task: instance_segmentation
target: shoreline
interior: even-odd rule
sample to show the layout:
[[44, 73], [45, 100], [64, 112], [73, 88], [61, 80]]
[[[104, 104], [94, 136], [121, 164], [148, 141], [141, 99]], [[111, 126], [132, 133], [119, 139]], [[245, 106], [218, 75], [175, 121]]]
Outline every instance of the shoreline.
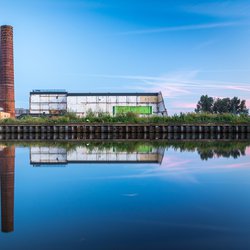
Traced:
[[123, 133], [127, 134], [132, 133], [250, 133], [250, 123], [235, 124], [233, 123], [209, 123], [204, 124], [200, 123], [180, 124], [154, 123], [88, 123], [69, 123], [67, 124], [4, 124], [0, 124], [0, 133], [42, 133], [112, 133]]

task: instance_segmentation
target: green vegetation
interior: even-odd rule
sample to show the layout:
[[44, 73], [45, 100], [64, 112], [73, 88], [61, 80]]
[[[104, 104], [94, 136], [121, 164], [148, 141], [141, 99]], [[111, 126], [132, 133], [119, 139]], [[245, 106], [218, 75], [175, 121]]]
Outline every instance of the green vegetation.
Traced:
[[26, 141], [14, 142], [1, 142], [1, 145], [10, 146], [14, 145], [20, 147], [29, 147], [33, 146], [44, 147], [56, 147], [65, 149], [68, 151], [74, 151], [78, 147], [87, 147], [90, 151], [97, 150], [101, 152], [103, 150], [113, 149], [116, 152], [138, 152], [145, 153], [152, 152], [154, 148], [160, 149], [171, 149], [178, 150], [181, 152], [197, 152], [202, 160], [207, 160], [216, 157], [233, 158], [237, 158], [245, 155], [246, 148], [250, 146], [250, 142], [240, 141], [205, 141], [207, 142], [192, 140], [194, 141], [150, 141], [152, 142], [146, 141], [142, 142], [120, 141], [88, 142], [84, 141], [78, 142], [63, 141], [57, 142], [48, 142], [44, 141], [30, 142]]
[[21, 119], [9, 119], [1, 120], [0, 124], [56, 124], [79, 123], [151, 123], [158, 124], [156, 123], [177, 124], [211, 124], [218, 123], [235, 124], [250, 123], [250, 116], [246, 114], [234, 115], [236, 114], [221, 114], [199, 113], [191, 113], [175, 115], [174, 116], [162, 117], [157, 116], [141, 117], [134, 113], [122, 113], [115, 116], [110, 116], [109, 114], [101, 113], [96, 114], [89, 112], [86, 117], [82, 118], [75, 117], [75, 114], [69, 113], [62, 116], [48, 117], [35, 117], [27, 116]]
[[202, 112], [218, 114], [223, 114], [227, 113], [234, 114], [247, 114], [250, 112], [249, 111], [246, 107], [246, 102], [245, 100], [241, 100], [237, 97], [231, 98], [233, 99], [227, 98], [213, 98], [206, 95], [202, 95], [199, 100], [197, 106], [195, 110], [196, 113], [202, 113]]

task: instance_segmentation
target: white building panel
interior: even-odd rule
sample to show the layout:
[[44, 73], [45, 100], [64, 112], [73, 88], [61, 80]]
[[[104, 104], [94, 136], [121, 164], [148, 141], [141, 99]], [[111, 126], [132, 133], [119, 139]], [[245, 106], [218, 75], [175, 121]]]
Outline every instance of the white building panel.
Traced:
[[76, 104], [76, 98], [72, 96], [68, 96], [67, 99], [67, 104], [70, 105]]
[[39, 110], [40, 108], [40, 104], [38, 103], [35, 103], [31, 104], [31, 109], [34, 110]]
[[55, 102], [59, 103], [62, 102], [66, 102], [67, 100], [66, 95], [52, 95], [50, 96], [49, 97], [49, 102]]
[[40, 102], [47, 102], [45, 103], [49, 102], [49, 96], [48, 95], [44, 96], [46, 95], [41, 95], [40, 98]]
[[136, 96], [127, 96], [127, 103], [136, 103]]
[[106, 103], [107, 101], [107, 96], [98, 96], [97, 99], [99, 103]]
[[110, 103], [117, 103], [117, 97], [115, 96], [109, 96], [108, 99]]
[[62, 110], [63, 108], [63, 110], [67, 107], [62, 105], [61, 105], [57, 103], [49, 103], [49, 109], [52, 110]]
[[97, 97], [95, 96], [87, 96], [87, 101], [86, 99], [87, 103], [96, 103]]
[[31, 95], [30, 97], [30, 101], [33, 102], [40, 102], [40, 96], [38, 95]]
[[40, 105], [40, 109], [45, 110], [49, 110], [49, 103], [41, 103]]

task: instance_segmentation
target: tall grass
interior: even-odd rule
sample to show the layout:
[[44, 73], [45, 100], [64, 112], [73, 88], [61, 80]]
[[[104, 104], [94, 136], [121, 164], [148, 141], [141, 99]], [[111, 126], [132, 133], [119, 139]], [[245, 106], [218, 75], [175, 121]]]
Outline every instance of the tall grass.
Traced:
[[0, 120], [0, 124], [56, 124], [79, 123], [152, 123], [159, 124], [157, 123], [178, 124], [196, 124], [207, 123], [205, 124], [214, 123], [220, 123], [235, 124], [250, 123], [250, 116], [248, 115], [220, 114], [199, 113], [201, 114], [191, 113], [175, 115], [166, 117], [155, 116], [145, 117], [140, 117], [133, 113], [128, 113], [120, 114], [116, 116], [111, 116], [106, 113], [98, 113], [96, 114], [92, 113], [88, 113], [86, 117], [81, 118], [77, 117], [74, 113], [68, 113], [62, 116], [48, 117], [35, 117], [27, 116], [21, 119], [14, 119], [12, 118], [8, 119]]

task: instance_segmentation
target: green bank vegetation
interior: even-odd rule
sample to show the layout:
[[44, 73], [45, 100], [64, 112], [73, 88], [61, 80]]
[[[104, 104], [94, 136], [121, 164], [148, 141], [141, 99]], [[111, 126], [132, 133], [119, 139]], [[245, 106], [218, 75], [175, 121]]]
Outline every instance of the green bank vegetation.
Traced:
[[87, 116], [83, 118], [79, 118], [74, 114], [68, 113], [62, 116], [46, 117], [35, 117], [27, 116], [20, 119], [8, 119], [0, 120], [0, 124], [57, 124], [80, 123], [153, 123], [157, 124], [161, 123], [174, 124], [197, 124], [220, 123], [235, 124], [250, 123], [250, 116], [246, 114], [241, 114], [239, 115], [226, 113], [224, 114], [196, 113], [191, 113], [175, 115], [166, 117], [153, 116], [147, 117], [140, 117], [133, 113], [120, 114], [116, 116], [110, 116], [109, 114], [101, 113], [95, 114], [93, 113], [87, 114]]
[[92, 113], [83, 118], [79, 118], [74, 114], [68, 113], [62, 116], [48, 117], [37, 117], [27, 116], [20, 119], [9, 119], [1, 120], [0, 124], [57, 124], [80, 123], [151, 123], [184, 124], [214, 124], [218, 123], [235, 124], [250, 123], [250, 116], [246, 114], [234, 115], [236, 114], [221, 114], [199, 113], [191, 113], [175, 115], [166, 117], [153, 116], [149, 117], [140, 117], [133, 113], [120, 114], [116, 116], [111, 116], [108, 114], [101, 113], [97, 114]]

